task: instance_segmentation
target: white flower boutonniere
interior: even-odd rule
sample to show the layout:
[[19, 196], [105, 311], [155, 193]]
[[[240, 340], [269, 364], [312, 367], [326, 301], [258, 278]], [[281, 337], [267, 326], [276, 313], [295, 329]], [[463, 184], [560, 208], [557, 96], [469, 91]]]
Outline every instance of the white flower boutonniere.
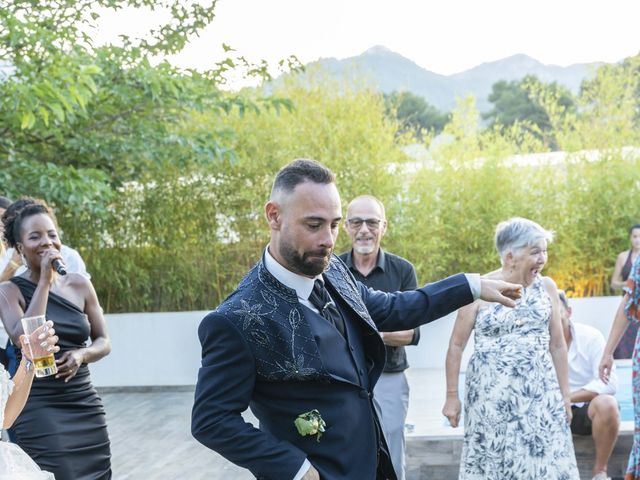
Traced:
[[320, 412], [316, 409], [315, 409], [308, 412], [300, 414], [294, 422], [299, 434], [303, 436], [312, 435], [317, 435], [317, 441], [319, 442], [322, 435], [325, 431], [326, 423], [322, 418]]

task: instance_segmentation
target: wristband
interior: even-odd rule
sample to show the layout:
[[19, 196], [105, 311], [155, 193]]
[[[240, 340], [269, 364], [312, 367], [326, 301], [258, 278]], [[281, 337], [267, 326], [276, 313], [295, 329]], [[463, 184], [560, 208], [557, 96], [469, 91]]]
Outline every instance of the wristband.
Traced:
[[34, 370], [33, 362], [30, 360], [26, 358], [25, 359], [25, 365], [24, 363], [25, 371], [28, 372], [28, 373], [31, 372]]

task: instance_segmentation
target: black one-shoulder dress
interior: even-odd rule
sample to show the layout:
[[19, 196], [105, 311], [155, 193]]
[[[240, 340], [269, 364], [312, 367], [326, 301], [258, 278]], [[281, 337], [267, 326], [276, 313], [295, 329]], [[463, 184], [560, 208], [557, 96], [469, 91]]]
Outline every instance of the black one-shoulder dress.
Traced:
[[[26, 406], [14, 424], [13, 430], [16, 443], [44, 470], [52, 472], [57, 480], [106, 480], [111, 478], [110, 445], [102, 401], [92, 384], [87, 364], [82, 364], [74, 378], [67, 382], [54, 376], [35, 378]], [[47, 319], [52, 320], [59, 339], [60, 352], [56, 355], [56, 359], [66, 351], [85, 347], [90, 334], [90, 325], [86, 315], [75, 305], [59, 295], [50, 292], [46, 311]], [[28, 306], [36, 289], [36, 284], [21, 277], [14, 277], [10, 280], [18, 286]]]

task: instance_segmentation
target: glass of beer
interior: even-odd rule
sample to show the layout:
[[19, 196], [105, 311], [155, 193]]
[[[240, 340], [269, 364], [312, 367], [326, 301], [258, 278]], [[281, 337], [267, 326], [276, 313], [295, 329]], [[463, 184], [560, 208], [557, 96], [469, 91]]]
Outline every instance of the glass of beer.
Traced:
[[54, 354], [48, 351], [48, 344], [43, 348], [41, 344], [45, 340], [37, 338], [39, 335], [46, 332], [47, 328], [45, 324], [46, 320], [46, 315], [37, 315], [39, 316], [26, 317], [22, 318], [22, 325], [28, 340], [28, 347], [34, 366], [36, 377], [46, 377], [57, 373], [57, 367], [55, 361]]

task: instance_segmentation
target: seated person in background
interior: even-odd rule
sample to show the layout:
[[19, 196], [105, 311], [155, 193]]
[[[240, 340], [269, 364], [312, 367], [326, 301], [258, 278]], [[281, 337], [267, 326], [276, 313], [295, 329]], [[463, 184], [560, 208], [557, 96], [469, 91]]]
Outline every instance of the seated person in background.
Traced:
[[605, 339], [598, 330], [590, 326], [571, 321], [572, 311], [564, 291], [559, 289], [560, 311], [564, 335], [568, 348], [570, 398], [572, 403], [573, 417], [570, 427], [573, 433], [579, 435], [592, 435], [595, 446], [595, 462], [593, 468], [593, 480], [607, 480], [607, 465], [617, 439], [620, 420], [617, 400], [614, 396], [618, 381], [613, 367], [608, 385], [599, 378], [598, 369], [605, 345]]

